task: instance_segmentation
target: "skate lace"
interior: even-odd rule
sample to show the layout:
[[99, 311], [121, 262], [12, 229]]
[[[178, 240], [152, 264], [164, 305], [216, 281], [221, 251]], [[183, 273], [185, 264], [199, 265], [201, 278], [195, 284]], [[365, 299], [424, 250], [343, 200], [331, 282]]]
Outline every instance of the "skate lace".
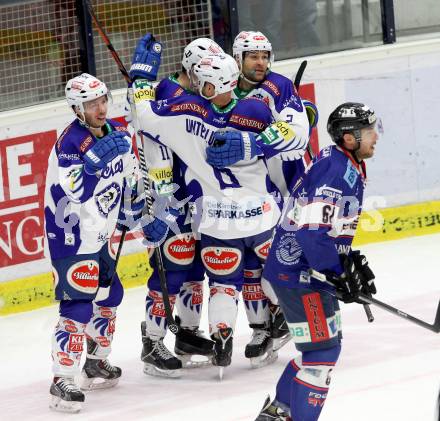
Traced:
[[56, 383], [56, 384], [62, 391], [67, 392], [81, 392], [79, 388], [75, 383], [73, 379], [74, 378], [60, 378]]
[[155, 349], [161, 358], [168, 360], [169, 359], [174, 357], [168, 349], [167, 349], [162, 340], [158, 340], [155, 345]]
[[253, 331], [252, 338], [249, 344], [252, 345], [259, 345], [263, 343], [267, 337], [271, 336], [270, 335], [269, 331], [261, 329], [256, 329]]
[[102, 359], [102, 364], [103, 368], [110, 372], [114, 372], [116, 370], [114, 366], [111, 365], [107, 359], [103, 360]]

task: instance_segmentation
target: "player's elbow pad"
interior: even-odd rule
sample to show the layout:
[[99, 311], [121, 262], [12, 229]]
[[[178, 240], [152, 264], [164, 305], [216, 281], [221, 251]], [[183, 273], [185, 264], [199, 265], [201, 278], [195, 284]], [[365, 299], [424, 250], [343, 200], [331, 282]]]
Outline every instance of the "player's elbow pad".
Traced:
[[308, 140], [307, 136], [294, 130], [293, 127], [284, 121], [278, 121], [267, 127], [258, 137], [258, 145], [266, 157], [267, 158], [275, 157], [282, 160], [290, 161], [300, 159], [304, 155]]

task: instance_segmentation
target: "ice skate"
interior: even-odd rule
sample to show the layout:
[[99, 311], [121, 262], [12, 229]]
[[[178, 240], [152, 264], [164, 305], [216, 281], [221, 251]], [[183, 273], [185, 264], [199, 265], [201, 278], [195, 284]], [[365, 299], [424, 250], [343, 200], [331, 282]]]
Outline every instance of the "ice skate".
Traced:
[[224, 367], [231, 365], [231, 360], [233, 348], [233, 332], [232, 328], [222, 328], [213, 336], [213, 340], [215, 341], [214, 350], [212, 361], [213, 365], [218, 366], [219, 368], [219, 377], [222, 381]]
[[82, 406], [81, 403], [84, 402], [85, 398], [84, 394], [75, 383], [73, 378], [67, 377], [55, 377], [50, 387], [51, 401], [49, 407], [53, 410], [62, 412], [77, 413], [81, 410]]
[[141, 360], [144, 362], [144, 373], [155, 376], [176, 378], [181, 376], [182, 362], [171, 353], [163, 343], [163, 338], [153, 339], [146, 335], [146, 325], [144, 321], [141, 324], [143, 348], [142, 346]]
[[293, 338], [292, 337], [289, 331], [287, 323], [281, 310], [279, 306], [272, 305], [270, 306], [271, 320], [271, 325], [270, 329], [271, 333], [271, 337], [273, 341], [273, 350], [277, 351]]
[[292, 420], [286, 411], [279, 406], [275, 401], [270, 402], [270, 397], [268, 396], [265, 401], [265, 402], [261, 411], [255, 420], [256, 421], [292, 421]]
[[251, 341], [246, 345], [245, 352], [245, 357], [250, 359], [250, 361], [252, 368], [260, 368], [270, 364], [274, 362], [278, 357], [277, 351], [273, 351], [273, 343], [269, 329], [259, 328], [253, 328], [253, 332]]
[[[191, 368], [206, 367], [211, 365], [211, 363], [213, 352], [214, 342], [204, 337], [203, 332], [197, 328], [190, 329], [188, 328], [181, 328], [176, 336], [174, 351], [176, 355], [182, 362], [184, 368]], [[180, 320], [176, 315], [176, 321], [180, 326]]]

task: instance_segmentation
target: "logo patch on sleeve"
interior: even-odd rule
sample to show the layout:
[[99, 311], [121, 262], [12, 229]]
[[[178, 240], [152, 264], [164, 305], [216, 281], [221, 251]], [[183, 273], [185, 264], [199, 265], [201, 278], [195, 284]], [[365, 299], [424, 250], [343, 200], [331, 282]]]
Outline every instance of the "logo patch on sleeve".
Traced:
[[347, 168], [343, 178], [352, 189], [354, 186], [358, 177], [358, 173], [356, 169], [350, 161], [348, 161], [347, 166]]

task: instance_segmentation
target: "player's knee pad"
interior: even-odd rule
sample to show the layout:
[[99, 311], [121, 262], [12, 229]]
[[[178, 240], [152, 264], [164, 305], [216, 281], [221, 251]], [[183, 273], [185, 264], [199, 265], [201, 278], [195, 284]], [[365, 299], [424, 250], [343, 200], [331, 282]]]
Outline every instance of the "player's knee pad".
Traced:
[[117, 273], [115, 273], [110, 287], [109, 288], [109, 293], [108, 297], [104, 299], [99, 301], [95, 301], [97, 306], [110, 307], [115, 307], [119, 306], [122, 301], [124, 294], [124, 290], [121, 282]]
[[89, 322], [92, 317], [93, 313], [93, 305], [91, 300], [61, 300], [59, 307], [59, 312], [60, 316], [69, 319], [85, 324]]
[[[186, 280], [187, 275], [187, 271], [181, 271], [171, 270], [166, 272], [166, 277], [168, 290], [169, 294], [173, 295], [178, 294], [182, 285]], [[153, 269], [153, 273], [148, 281], [148, 289], [156, 291], [161, 291], [160, 280], [159, 274], [157, 269]]]
[[299, 370], [296, 376], [297, 381], [316, 389], [328, 389], [331, 378], [331, 373], [338, 359], [342, 347], [338, 345], [331, 348], [303, 352], [301, 357], [295, 358], [294, 363], [298, 366]]
[[198, 327], [200, 323], [201, 312], [203, 301], [203, 281], [190, 281], [188, 282], [184, 282], [181, 288], [180, 287], [179, 297], [177, 301], [177, 308], [178, 314], [181, 320], [181, 327]]
[[210, 333], [213, 334], [217, 332], [221, 328], [231, 327], [234, 330], [237, 314], [237, 310], [239, 293], [235, 286], [212, 281], [210, 284], [210, 297], [208, 309], [208, 315], [210, 327]]
[[209, 278], [209, 284], [210, 288], [215, 284], [227, 286], [229, 286], [235, 289], [236, 291], [241, 292], [243, 285], [244, 279], [242, 275], [240, 273], [240, 275], [233, 277], [227, 277], [220, 279], [216, 279]]

